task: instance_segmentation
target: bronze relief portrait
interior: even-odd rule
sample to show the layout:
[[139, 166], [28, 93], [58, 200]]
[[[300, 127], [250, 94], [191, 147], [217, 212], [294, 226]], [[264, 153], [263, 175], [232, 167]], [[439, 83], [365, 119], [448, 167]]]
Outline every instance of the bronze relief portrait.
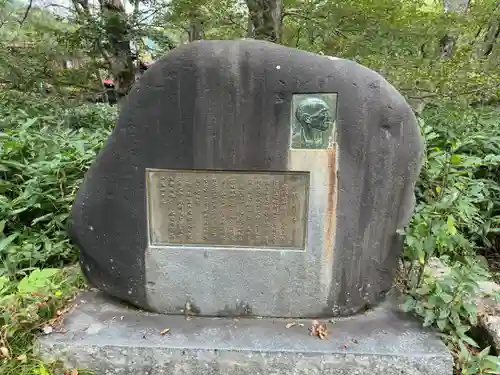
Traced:
[[324, 149], [333, 147], [335, 140], [335, 129], [337, 106], [337, 93], [331, 93], [329, 94], [295, 94], [292, 99], [291, 128], [291, 148], [296, 149]]

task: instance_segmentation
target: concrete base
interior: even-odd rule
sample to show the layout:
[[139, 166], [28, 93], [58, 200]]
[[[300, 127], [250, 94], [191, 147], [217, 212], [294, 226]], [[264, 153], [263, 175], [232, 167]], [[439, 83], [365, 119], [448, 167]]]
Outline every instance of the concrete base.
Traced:
[[[38, 338], [38, 351], [45, 360], [62, 360], [68, 368], [84, 368], [94, 371], [96, 375], [120, 374], [127, 375], [354, 375], [452, 375], [453, 359], [443, 343], [431, 332], [420, 328], [419, 323], [397, 311], [388, 303], [363, 315], [339, 320], [334, 323], [328, 323], [328, 336], [324, 341], [309, 334], [310, 320], [303, 320], [293, 327], [285, 328], [292, 320], [271, 319], [187, 318], [180, 316], [166, 316], [139, 311], [108, 299], [97, 292], [86, 292], [76, 299], [77, 306], [65, 317], [64, 327], [67, 333], [55, 333]], [[166, 334], [161, 332], [170, 329]]]

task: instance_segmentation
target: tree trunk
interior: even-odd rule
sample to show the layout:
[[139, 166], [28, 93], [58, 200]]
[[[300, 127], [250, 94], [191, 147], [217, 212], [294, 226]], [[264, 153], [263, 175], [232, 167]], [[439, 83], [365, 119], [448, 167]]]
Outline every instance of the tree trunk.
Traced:
[[[96, 47], [104, 61], [106, 67], [111, 73], [114, 79], [114, 85], [115, 91], [118, 101], [126, 96], [135, 81], [135, 70], [131, 48], [130, 44], [131, 40], [131, 30], [127, 15], [123, 4], [121, 0], [99, 0], [103, 26], [105, 32], [105, 36], [90, 37], [89, 39]], [[99, 24], [100, 20], [92, 15], [88, 0], [72, 0], [76, 12], [80, 18], [82, 23], [94, 26]], [[138, 10], [138, 0], [136, 0], [135, 6]]]
[[191, 10], [188, 15], [189, 20], [188, 35], [188, 41], [191, 42], [204, 39], [204, 24], [203, 17], [202, 13], [198, 10]]
[[272, 42], [279, 43], [281, 35], [282, 13], [282, 0], [246, 0], [249, 12], [249, 14], [253, 27], [254, 37], [257, 39], [267, 40]]
[[456, 37], [450, 36], [449, 34], [445, 34], [439, 41], [440, 57], [442, 59], [451, 57], [453, 52], [453, 49], [455, 45], [456, 41]]
[[[443, 36], [439, 42], [440, 54], [440, 58], [448, 58], [452, 56], [454, 47], [457, 40], [457, 36], [451, 35], [447, 34]], [[464, 14], [467, 12], [469, 5], [469, 0], [443, 0], [444, 9], [445, 13], [451, 12]]]
[[[433, 56], [436, 56], [435, 62], [437, 63], [441, 60], [452, 57], [458, 37], [450, 32], [446, 32], [439, 40], [436, 47], [436, 41], [432, 41]], [[464, 14], [467, 12], [470, 0], [443, 0], [444, 12], [447, 13], [453, 12], [454, 13]], [[420, 98], [410, 98], [410, 104], [416, 114], [421, 114], [426, 106], [433, 98], [424, 96]], [[431, 92], [435, 90], [435, 84], [431, 82], [425, 82], [429, 86], [427, 91]], [[423, 57], [426, 57], [426, 42], [420, 48]]]
[[500, 38], [500, 13], [496, 17], [492, 18], [488, 26], [488, 30], [485, 35], [483, 43], [480, 50], [480, 56], [488, 57], [493, 51]]
[[249, 16], [247, 22], [246, 34], [246, 38], [254, 38], [254, 29], [252, 19], [249, 14]]
[[108, 42], [105, 48], [109, 54], [107, 60], [112, 74], [114, 78], [115, 88], [118, 101], [125, 97], [128, 93], [135, 80], [135, 70], [132, 53], [130, 45], [130, 29], [126, 12], [121, 0], [100, 0], [101, 8], [103, 13], [104, 25]]
[[203, 24], [201, 21], [197, 20], [191, 20], [190, 23], [188, 33], [188, 38], [189, 42], [192, 42], [196, 40], [200, 40], [204, 39], [204, 35]]

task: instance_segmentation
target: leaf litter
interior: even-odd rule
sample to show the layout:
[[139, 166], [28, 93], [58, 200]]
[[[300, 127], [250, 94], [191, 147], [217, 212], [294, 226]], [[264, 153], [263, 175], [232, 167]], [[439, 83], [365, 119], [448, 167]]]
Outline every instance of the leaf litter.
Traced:
[[309, 329], [312, 336], [316, 336], [320, 338], [321, 340], [325, 339], [328, 335], [328, 329], [327, 324], [321, 324], [316, 320], [312, 321], [312, 325]]

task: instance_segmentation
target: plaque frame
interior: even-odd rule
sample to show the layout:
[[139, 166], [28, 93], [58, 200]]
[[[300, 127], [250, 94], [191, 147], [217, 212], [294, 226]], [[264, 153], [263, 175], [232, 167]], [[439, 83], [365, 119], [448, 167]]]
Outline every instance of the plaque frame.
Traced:
[[[147, 215], [148, 246], [155, 248], [180, 248], [215, 249], [285, 251], [297, 251], [302, 252], [306, 251], [308, 234], [310, 175], [310, 171], [265, 171], [243, 170], [218, 170], [196, 169], [167, 169], [145, 168], [145, 192]], [[224, 176], [229, 179], [235, 179], [239, 178], [250, 179], [257, 176], [276, 183], [281, 179], [284, 184], [291, 181], [296, 183], [296, 189], [292, 189], [292, 193], [299, 206], [298, 222], [292, 229], [299, 234], [300, 241], [294, 240], [292, 244], [286, 244], [273, 242], [253, 243], [246, 244], [241, 241], [237, 241], [222, 243], [214, 243], [214, 241], [188, 241], [184, 243], [179, 240], [172, 241], [167, 238], [158, 238], [158, 227], [165, 229], [165, 224], [158, 224], [158, 216], [161, 209], [157, 209], [158, 201], [158, 194], [154, 198], [154, 183], [156, 174], [156, 180], [161, 180], [161, 174], [165, 177], [182, 174], [195, 176], [199, 175], [200, 179]], [[287, 201], [286, 206], [294, 205]], [[221, 199], [221, 195], [216, 195], [217, 199]], [[250, 195], [250, 190], [246, 191]], [[301, 193], [300, 197], [296, 196]]]

